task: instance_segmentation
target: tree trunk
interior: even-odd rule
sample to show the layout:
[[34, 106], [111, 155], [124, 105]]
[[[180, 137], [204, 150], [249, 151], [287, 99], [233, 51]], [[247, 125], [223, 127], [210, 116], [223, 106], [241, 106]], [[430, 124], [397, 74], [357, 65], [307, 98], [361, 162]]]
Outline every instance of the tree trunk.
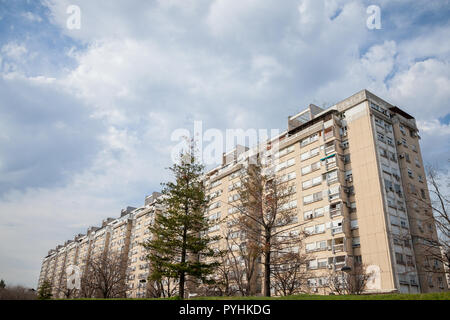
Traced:
[[[181, 299], [184, 299], [185, 278], [185, 271], [181, 271], [180, 273], [179, 284], [179, 295]], [[186, 245], [187, 231], [185, 227], [183, 230], [182, 255], [181, 253], [181, 262], [182, 266], [185, 262], [186, 260]]]
[[266, 242], [265, 246], [265, 250], [264, 273], [264, 296], [269, 297], [271, 296], [270, 285], [271, 284], [270, 280], [271, 268], [270, 270], [271, 258], [270, 237], [266, 230], [265, 242]]

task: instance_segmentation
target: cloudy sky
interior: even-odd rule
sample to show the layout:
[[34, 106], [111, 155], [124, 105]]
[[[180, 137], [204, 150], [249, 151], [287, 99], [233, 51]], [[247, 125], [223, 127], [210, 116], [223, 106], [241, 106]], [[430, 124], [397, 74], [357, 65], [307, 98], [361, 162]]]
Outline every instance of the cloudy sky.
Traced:
[[[169, 138], [175, 128], [192, 129], [194, 120], [202, 120], [204, 128], [274, 128], [285, 129], [287, 116], [297, 113], [310, 103], [329, 106], [365, 88], [414, 115], [421, 130], [421, 144], [426, 162], [449, 166], [450, 149], [450, 1], [410, 0], [347, 1], [293, 0], [274, 1], [248, 0], [199, 0], [99, 1], [55, 0], [28, 1], [0, 0], [0, 276], [8, 283], [36, 287], [42, 258], [48, 250], [109, 216], [116, 217], [124, 206], [142, 206], [145, 195], [160, 189], [160, 182], [166, 179], [173, 143]], [[381, 29], [368, 30], [366, 8], [373, 3], [381, 8]], [[77, 5], [81, 11], [81, 29], [69, 29], [67, 7]]]

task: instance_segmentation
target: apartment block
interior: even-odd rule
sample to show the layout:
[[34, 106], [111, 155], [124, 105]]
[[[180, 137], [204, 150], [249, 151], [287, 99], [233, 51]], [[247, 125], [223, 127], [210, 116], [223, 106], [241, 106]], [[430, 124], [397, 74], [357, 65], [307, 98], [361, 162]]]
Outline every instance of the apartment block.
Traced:
[[[373, 275], [367, 286], [367, 292], [400, 292], [404, 293], [435, 292], [449, 289], [444, 273], [431, 272], [443, 269], [442, 265], [427, 258], [423, 245], [437, 239], [436, 227], [430, 219], [430, 200], [419, 142], [420, 138], [415, 119], [409, 114], [366, 90], [363, 90], [326, 109], [313, 105], [288, 118], [287, 129], [278, 136], [251, 148], [240, 146], [223, 155], [223, 164], [208, 171], [203, 179], [211, 200], [206, 214], [213, 226], [207, 231], [210, 236], [234, 236], [239, 211], [235, 208], [239, 201], [240, 180], [249, 159], [256, 155], [262, 159], [265, 166], [263, 174], [276, 177], [292, 186], [292, 200], [285, 205], [297, 213], [291, 223], [300, 225], [292, 231], [292, 235], [306, 232], [307, 236], [297, 249], [306, 252], [311, 257], [307, 267], [311, 274], [307, 285], [312, 293], [329, 294], [325, 281], [326, 273], [352, 268], [356, 262], [364, 264]], [[123, 211], [118, 219], [106, 219], [100, 228], [90, 228], [86, 235], [79, 235], [72, 241], [51, 251], [43, 261], [39, 281], [50, 279], [55, 285], [63, 279], [64, 265], [74, 264], [83, 268], [88, 260], [101, 254], [120, 253], [127, 262], [127, 275], [128, 297], [145, 297], [149, 269], [142, 243], [152, 237], [147, 227], [154, 222], [155, 215], [164, 210], [155, 203], [160, 194], [155, 193], [147, 198], [144, 206]], [[262, 270], [259, 266], [255, 276], [255, 295], [263, 292]], [[238, 252], [237, 244], [229, 247], [223, 239], [211, 244], [212, 248]]]

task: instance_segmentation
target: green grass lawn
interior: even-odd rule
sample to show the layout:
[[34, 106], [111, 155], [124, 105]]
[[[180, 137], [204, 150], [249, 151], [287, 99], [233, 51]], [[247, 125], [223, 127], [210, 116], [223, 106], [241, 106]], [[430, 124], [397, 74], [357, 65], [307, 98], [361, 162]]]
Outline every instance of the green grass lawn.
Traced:
[[268, 299], [273, 300], [450, 300], [450, 291], [448, 292], [438, 293], [416, 294], [385, 294], [363, 295], [297, 295], [281, 297], [269, 297], [271, 298], [263, 297], [201, 297], [191, 299], [193, 300], [264, 300]]
[[[383, 294], [361, 295], [309, 295], [305, 294], [280, 297], [263, 297], [259, 296], [243, 297], [239, 296], [227, 297], [199, 297], [188, 299], [185, 301], [194, 300], [450, 300], [450, 291], [439, 293], [415, 294]], [[139, 299], [73, 299], [76, 300], [178, 300], [174, 297], [169, 299], [147, 299], [143, 298]]]

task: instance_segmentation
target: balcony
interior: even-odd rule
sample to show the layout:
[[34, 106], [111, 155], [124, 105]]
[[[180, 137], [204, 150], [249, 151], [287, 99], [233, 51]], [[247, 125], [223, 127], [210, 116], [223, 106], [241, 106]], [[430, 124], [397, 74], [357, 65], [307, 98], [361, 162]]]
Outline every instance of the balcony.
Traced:
[[345, 251], [344, 244], [345, 243], [340, 243], [342, 244], [336, 244], [332, 246], [332, 252], [334, 253], [339, 252], [343, 252]]
[[337, 164], [335, 160], [334, 162], [326, 163], [326, 171], [328, 171], [332, 169], [337, 167]]
[[342, 226], [338, 226], [340, 227], [335, 227], [331, 228], [331, 234], [334, 235], [338, 234], [343, 232], [343, 230]]
[[342, 215], [341, 204], [341, 203], [338, 204], [330, 205], [330, 209], [329, 213], [330, 217], [331, 218]]
[[337, 256], [328, 258], [328, 268], [335, 270], [339, 270], [346, 265], [346, 257], [345, 255], [343, 256]]
[[334, 133], [333, 127], [330, 127], [324, 130], [324, 140], [327, 140], [333, 138], [335, 136]]
[[333, 145], [325, 147], [324, 152], [325, 152], [325, 156], [326, 155], [330, 154], [336, 151], [336, 149], [334, 145], [333, 143]]

